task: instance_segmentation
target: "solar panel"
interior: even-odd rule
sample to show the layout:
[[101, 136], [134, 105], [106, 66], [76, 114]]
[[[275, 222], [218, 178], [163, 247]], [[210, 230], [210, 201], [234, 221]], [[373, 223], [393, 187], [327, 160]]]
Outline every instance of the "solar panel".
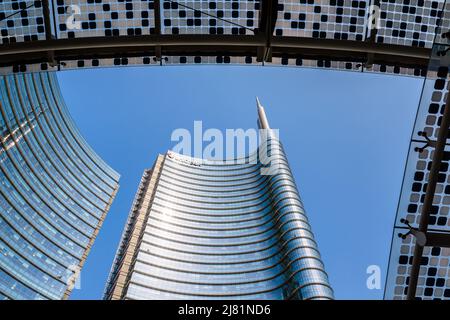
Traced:
[[184, 1], [171, 1], [165, 0], [163, 3], [162, 32], [166, 34], [224, 34], [232, 35], [254, 34], [253, 30], [258, 27], [260, 1], [255, 0], [243, 1], [227, 1], [223, 0], [215, 1], [194, 1], [190, 0]]
[[[437, 299], [447, 300], [450, 299], [450, 270], [449, 266], [450, 254], [450, 248], [425, 247], [419, 274], [418, 284], [416, 293], [416, 297], [426, 300]], [[397, 233], [405, 233], [405, 228], [395, 228], [393, 241], [391, 251], [390, 262], [385, 293], [385, 299], [402, 300], [406, 298], [408, 284], [415, 241], [413, 237], [408, 237], [404, 240], [396, 236]]]
[[[254, 35], [259, 23], [263, 3], [259, 0], [218, 0], [214, 1], [174, 0], [49, 0], [51, 34], [54, 39], [91, 38], [105, 39], [123, 36], [137, 37], [156, 34], [169, 35]], [[412, 0], [397, 2], [389, 0], [333, 0], [321, 1], [299, 0], [279, 0], [277, 10], [276, 21], [273, 36], [282, 37], [381, 43], [408, 46], [430, 48], [438, 21], [442, 15], [444, 1]], [[58, 66], [42, 63], [0, 66], [0, 74], [16, 72], [127, 65], [161, 65], [211, 63], [257, 64], [254, 54], [233, 56], [226, 52], [183, 56], [177, 53], [153, 64], [154, 57], [147, 55], [131, 55], [121, 54], [119, 49], [116, 57], [85, 59], [81, 56], [64, 61]], [[0, 4], [0, 43], [29, 42], [45, 40], [44, 16], [42, 6], [44, 0], [2, 0]], [[360, 62], [296, 56], [275, 57], [269, 65], [278, 65], [325, 68], [358, 71], [367, 71], [418, 76], [424, 76], [424, 72], [419, 68], [390, 65], [375, 65], [362, 66]], [[376, 34], [370, 28], [373, 17], [378, 17], [378, 28]], [[450, 21], [448, 12], [444, 12], [446, 21]], [[160, 15], [158, 20], [155, 9], [159, 9]]]
[[377, 33], [376, 38], [378, 42], [408, 46], [425, 47], [431, 48], [433, 43], [435, 33], [445, 0], [430, 1], [428, 0], [416, 0], [400, 1], [379, 0], [380, 14], [380, 28]]
[[[406, 234], [409, 229], [405, 220], [414, 228], [418, 228], [427, 190], [435, 147], [449, 90], [449, 74], [450, 58], [447, 52], [449, 46], [441, 35], [447, 31], [442, 27], [437, 33], [427, 74], [423, 87], [416, 120], [413, 131], [395, 223], [385, 293], [385, 299], [407, 299], [407, 292], [413, 260], [416, 238], [411, 235], [401, 238], [398, 234]], [[426, 244], [420, 264], [416, 295], [416, 299], [450, 299], [450, 248], [445, 247], [431, 246]], [[450, 177], [449, 173], [450, 149], [450, 142], [447, 138], [443, 159], [439, 168], [436, 189], [431, 208], [429, 212], [428, 231], [440, 235], [450, 234], [450, 217], [449, 213], [450, 197]]]
[[285, 36], [308, 37], [326, 39], [353, 40], [364, 40], [366, 35], [366, 27], [367, 11], [371, 1], [337, 0], [330, 0], [328, 1], [280, 1], [278, 16], [275, 32], [276, 36]]
[[0, 44], [6, 44], [15, 42], [19, 42], [43, 40], [45, 39], [45, 33], [43, 13], [41, 1], [28, 0], [26, 1], [4, 0], [0, 2]]
[[114, 0], [54, 0], [53, 4], [56, 11], [56, 18], [57, 38], [101, 37], [120, 36], [126, 35], [131, 36], [147, 35], [155, 33], [154, 9], [154, 1], [146, 1], [136, 0], [132, 1]]

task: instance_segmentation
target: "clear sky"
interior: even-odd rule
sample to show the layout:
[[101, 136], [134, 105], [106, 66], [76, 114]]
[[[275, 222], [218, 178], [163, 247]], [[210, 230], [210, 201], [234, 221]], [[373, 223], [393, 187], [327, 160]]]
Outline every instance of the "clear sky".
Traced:
[[[81, 289], [73, 291], [71, 299], [100, 299], [128, 213], [143, 171], [152, 165], [158, 153], [163, 153], [176, 144], [169, 139], [173, 130], [179, 128], [193, 129], [194, 120], [202, 120], [204, 129], [252, 128], [256, 126], [255, 96], [259, 97], [266, 110], [272, 128], [278, 128], [332, 285], [337, 299], [382, 299], [383, 290], [395, 214], [410, 137], [423, 81], [415, 78], [362, 73], [313, 69], [237, 66], [173, 66], [66, 71], [58, 73], [63, 94], [70, 111], [82, 133], [93, 148], [121, 175], [119, 191], [88, 258], [81, 274]], [[382, 290], [369, 290], [366, 286], [366, 270], [369, 265], [379, 265], [382, 273]]]

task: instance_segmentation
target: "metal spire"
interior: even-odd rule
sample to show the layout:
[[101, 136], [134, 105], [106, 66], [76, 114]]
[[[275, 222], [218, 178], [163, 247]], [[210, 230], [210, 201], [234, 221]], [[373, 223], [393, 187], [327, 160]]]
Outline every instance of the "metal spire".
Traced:
[[256, 98], [257, 106], [258, 118], [258, 122], [260, 129], [270, 129], [269, 122], [268, 122], [264, 108], [261, 104], [257, 96]]

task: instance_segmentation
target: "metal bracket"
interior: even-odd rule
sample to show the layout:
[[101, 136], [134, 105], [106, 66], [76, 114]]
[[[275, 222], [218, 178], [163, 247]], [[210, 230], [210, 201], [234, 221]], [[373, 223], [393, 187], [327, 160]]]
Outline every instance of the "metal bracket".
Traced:
[[408, 227], [409, 231], [405, 234], [399, 233], [398, 236], [403, 239], [406, 239], [408, 235], [413, 235], [416, 239], [416, 244], [423, 247], [427, 244], [427, 237], [425, 233], [424, 232], [420, 232], [418, 229], [411, 226], [408, 220], [402, 218], [401, 220], [400, 218], [400, 222], [404, 224]]
[[422, 247], [428, 246], [429, 247], [445, 247], [450, 248], [450, 233], [442, 232], [422, 232], [415, 228], [411, 226], [409, 222], [405, 219], [400, 219], [400, 222], [406, 224], [409, 230], [408, 232], [404, 234], [400, 233], [397, 235], [401, 238], [405, 240], [408, 235], [413, 235], [416, 239], [416, 244]]
[[426, 141], [424, 146], [422, 147], [416, 147], [415, 146], [414, 151], [421, 153], [428, 147], [432, 147], [435, 148], [436, 146], [436, 141], [430, 139], [425, 131], [419, 131], [418, 134], [419, 136], [424, 137]]

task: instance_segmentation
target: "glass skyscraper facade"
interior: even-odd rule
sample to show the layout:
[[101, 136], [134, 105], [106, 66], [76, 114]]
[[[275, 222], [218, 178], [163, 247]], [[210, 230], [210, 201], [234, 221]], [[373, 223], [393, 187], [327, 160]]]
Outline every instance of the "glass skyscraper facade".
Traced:
[[75, 281], [97, 234], [117, 190], [119, 175], [101, 160], [87, 144], [75, 126], [65, 105], [54, 73], [31, 73], [0, 77], [0, 265], [0, 299], [66, 299], [75, 285]]
[[[265, 148], [275, 169], [269, 174], [262, 174], [266, 166], [258, 156], [251, 155], [243, 161], [215, 161], [192, 158], [169, 151], [166, 155], [159, 155], [152, 168], [144, 171], [116, 256], [105, 291], [104, 299], [333, 299], [333, 293], [322, 260], [282, 146], [277, 137], [269, 135]], [[258, 104], [259, 128], [268, 129], [269, 125], [263, 108]]]

